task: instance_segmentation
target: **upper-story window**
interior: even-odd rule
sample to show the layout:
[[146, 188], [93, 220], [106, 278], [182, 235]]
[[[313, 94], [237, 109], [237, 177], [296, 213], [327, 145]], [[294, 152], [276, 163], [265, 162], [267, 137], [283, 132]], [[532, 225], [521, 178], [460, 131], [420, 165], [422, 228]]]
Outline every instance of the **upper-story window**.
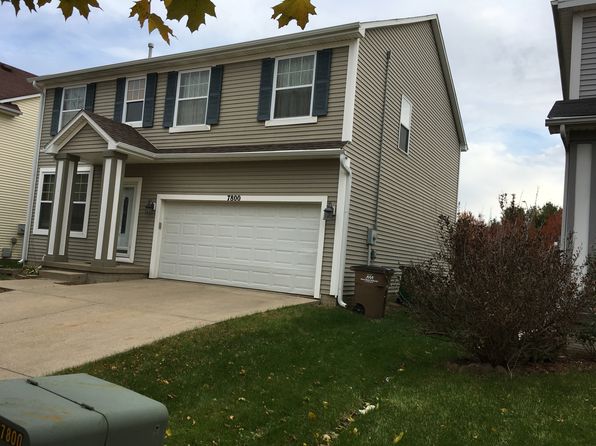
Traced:
[[400, 123], [399, 136], [398, 147], [402, 150], [407, 153], [409, 152], [410, 136], [411, 125], [412, 109], [412, 104], [410, 100], [406, 97], [402, 95], [401, 110]]
[[60, 128], [63, 128], [79, 111], [85, 107], [86, 90], [86, 86], [78, 86], [76, 87], [70, 87], [64, 88], [62, 102], [60, 120]]
[[291, 118], [296, 117], [311, 116], [312, 108], [314, 77], [315, 55], [312, 54], [294, 57], [276, 59], [275, 79], [272, 104], [272, 115], [274, 119]]
[[175, 126], [204, 126], [206, 122], [207, 106], [209, 92], [210, 70], [205, 70], [182, 72], [179, 75], [178, 90], [177, 95], [175, 117]]
[[130, 125], [135, 125], [139, 126], [142, 125], [143, 117], [144, 103], [146, 84], [146, 78], [141, 78], [127, 79], [124, 109], [124, 122]]

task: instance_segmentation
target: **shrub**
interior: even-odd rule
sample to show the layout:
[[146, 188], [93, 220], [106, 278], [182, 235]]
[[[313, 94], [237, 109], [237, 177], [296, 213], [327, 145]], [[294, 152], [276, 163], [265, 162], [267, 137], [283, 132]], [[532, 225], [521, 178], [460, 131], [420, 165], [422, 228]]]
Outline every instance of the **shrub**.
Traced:
[[588, 293], [580, 285], [580, 269], [576, 268], [573, 256], [560, 250], [529, 225], [521, 215], [509, 215], [500, 222], [487, 224], [469, 214], [462, 214], [455, 223], [445, 216], [440, 218], [440, 251], [428, 262], [413, 267], [404, 279], [411, 309], [432, 331], [444, 334], [462, 346], [480, 361], [512, 368], [520, 362], [552, 359], [560, 352], [580, 315], [589, 305]]

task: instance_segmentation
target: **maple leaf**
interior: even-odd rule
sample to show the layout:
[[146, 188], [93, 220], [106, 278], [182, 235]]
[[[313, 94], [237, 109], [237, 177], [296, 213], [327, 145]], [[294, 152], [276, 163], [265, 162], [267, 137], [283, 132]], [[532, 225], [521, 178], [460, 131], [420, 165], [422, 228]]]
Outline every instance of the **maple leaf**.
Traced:
[[309, 20], [309, 14], [316, 15], [315, 6], [313, 6], [310, 0], [284, 0], [272, 8], [274, 12], [273, 11], [272, 19], [277, 19], [279, 28], [288, 25], [291, 20], [296, 20], [298, 26], [304, 29]]
[[90, 7], [93, 7], [101, 9], [97, 0], [60, 0], [58, 6], [59, 10], [60, 8], [66, 20], [67, 19], [72, 16], [73, 10], [76, 9], [80, 15], [87, 19], [90, 12]]
[[133, 17], [136, 15], [141, 26], [141, 28], [149, 17], [151, 9], [150, 4], [150, 0], [139, 0], [134, 2], [133, 6], [131, 8], [129, 17]]
[[201, 24], [205, 24], [206, 14], [216, 18], [215, 6], [211, 0], [163, 0], [167, 11], [167, 19], [180, 21], [186, 16], [188, 17], [186, 27], [192, 32], [197, 31]]
[[170, 36], [174, 36], [172, 29], [168, 26], [167, 26], [159, 15], [151, 13], [148, 18], [148, 24], [149, 32], [152, 32], [153, 30], [157, 30], [161, 36], [163, 40], [170, 44]]

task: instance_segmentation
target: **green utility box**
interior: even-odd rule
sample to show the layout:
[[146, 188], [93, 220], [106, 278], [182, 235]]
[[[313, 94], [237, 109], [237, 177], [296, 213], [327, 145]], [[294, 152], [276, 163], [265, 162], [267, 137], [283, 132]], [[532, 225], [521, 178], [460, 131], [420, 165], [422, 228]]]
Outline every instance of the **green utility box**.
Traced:
[[167, 426], [168, 414], [166, 407], [162, 404], [125, 388], [86, 374], [69, 375], [0, 381], [0, 446], [162, 446]]
[[360, 265], [356, 266], [352, 266], [351, 270], [355, 272], [355, 286], [354, 295], [351, 306], [354, 310], [363, 312], [366, 317], [377, 319], [384, 317], [388, 290], [389, 286], [394, 270], [390, 268], [377, 266], [365, 265]]

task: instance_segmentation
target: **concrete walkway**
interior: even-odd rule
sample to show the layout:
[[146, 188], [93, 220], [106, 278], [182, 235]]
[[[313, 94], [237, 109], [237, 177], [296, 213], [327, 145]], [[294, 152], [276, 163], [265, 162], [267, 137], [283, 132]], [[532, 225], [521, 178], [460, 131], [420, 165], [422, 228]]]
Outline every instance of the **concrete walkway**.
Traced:
[[12, 290], [0, 293], [0, 379], [46, 375], [64, 368], [78, 365], [188, 330], [236, 317], [282, 307], [311, 302], [314, 300], [284, 294], [167, 280], [144, 280], [82, 285], [61, 285], [45, 279], [0, 281], [0, 288]]

